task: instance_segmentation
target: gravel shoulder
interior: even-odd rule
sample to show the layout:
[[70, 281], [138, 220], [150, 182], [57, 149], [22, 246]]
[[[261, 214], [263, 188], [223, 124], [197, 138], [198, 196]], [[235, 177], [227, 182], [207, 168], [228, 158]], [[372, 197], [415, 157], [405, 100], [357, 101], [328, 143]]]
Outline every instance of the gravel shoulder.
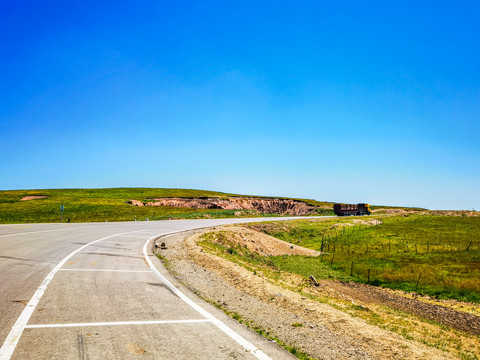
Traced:
[[[319, 301], [319, 297], [327, 293], [331, 297], [341, 299], [342, 303], [369, 311], [368, 307], [385, 306], [375, 299], [381, 298], [352, 285], [330, 282], [321, 282], [319, 287], [308, 286], [302, 294], [293, 289], [303, 284], [305, 280], [293, 274], [282, 274], [281, 278], [275, 281], [266, 277], [260, 272], [254, 272], [220, 257], [205, 252], [197, 243], [203, 231], [196, 231], [162, 237], [156, 241], [158, 248], [157, 252], [163, 259], [168, 268], [177, 279], [197, 294], [212, 303], [239, 320], [267, 336], [278, 340], [317, 359], [457, 359], [456, 354], [431, 347], [388, 330], [368, 323], [365, 319], [345, 312], [341, 307], [326, 301]], [[228, 227], [228, 231], [237, 232], [238, 238], [245, 241], [253, 236], [257, 236], [250, 246], [260, 253], [268, 254], [273, 249], [299, 254], [307, 250], [264, 235], [246, 233], [247, 229], [239, 227]], [[163, 241], [167, 248], [160, 251], [160, 245]], [[216, 231], [226, 230], [226, 227], [216, 227]]]

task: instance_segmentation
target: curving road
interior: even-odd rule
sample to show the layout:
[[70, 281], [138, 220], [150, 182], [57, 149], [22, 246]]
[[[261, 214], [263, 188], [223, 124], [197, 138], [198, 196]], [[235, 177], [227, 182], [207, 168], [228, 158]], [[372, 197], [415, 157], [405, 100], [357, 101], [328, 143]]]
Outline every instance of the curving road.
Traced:
[[64, 360], [129, 359], [293, 359], [292, 355], [234, 321], [181, 286], [151, 253], [152, 239], [164, 234], [219, 225], [271, 220], [285, 220], [294, 218], [184, 220], [145, 222], [69, 224], [0, 225], [0, 345], [0, 360], [17, 359], [59, 359]]

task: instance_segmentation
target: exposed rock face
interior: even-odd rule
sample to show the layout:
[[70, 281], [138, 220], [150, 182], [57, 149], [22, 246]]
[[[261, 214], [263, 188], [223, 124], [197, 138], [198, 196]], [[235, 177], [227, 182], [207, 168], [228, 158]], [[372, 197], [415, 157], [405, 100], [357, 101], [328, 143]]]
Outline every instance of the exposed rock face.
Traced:
[[129, 200], [128, 204], [129, 202], [131, 205], [138, 206], [142, 206], [146, 205], [142, 202], [137, 200]]
[[151, 199], [155, 201], [144, 203], [137, 200], [130, 200], [129, 203], [136, 206], [168, 206], [188, 208], [211, 209], [246, 210], [254, 210], [263, 213], [274, 213], [283, 215], [287, 214], [294, 215], [307, 215], [314, 212], [315, 207], [304, 202], [285, 199], [242, 198], [233, 197], [228, 199], [212, 198], [169, 198]]

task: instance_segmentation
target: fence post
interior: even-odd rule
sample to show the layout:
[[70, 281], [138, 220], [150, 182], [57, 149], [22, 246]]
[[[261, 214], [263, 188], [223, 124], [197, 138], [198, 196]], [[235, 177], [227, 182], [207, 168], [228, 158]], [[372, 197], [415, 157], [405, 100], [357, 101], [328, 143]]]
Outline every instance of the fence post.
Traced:
[[469, 249], [472, 243], [472, 242], [471, 240], [465, 251], [467, 252]]
[[419, 274], [418, 278], [416, 283], [415, 292], [417, 292], [418, 286], [421, 276], [421, 274]]

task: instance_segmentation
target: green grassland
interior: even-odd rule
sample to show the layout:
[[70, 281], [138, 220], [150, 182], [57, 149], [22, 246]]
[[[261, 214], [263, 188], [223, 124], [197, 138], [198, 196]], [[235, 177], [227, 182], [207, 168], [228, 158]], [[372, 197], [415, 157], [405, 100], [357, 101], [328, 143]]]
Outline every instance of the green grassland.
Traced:
[[[63, 218], [65, 221], [78, 222], [131, 221], [136, 220], [156, 220], [182, 218], [222, 218], [235, 217], [235, 211], [218, 209], [203, 209], [170, 207], [166, 206], [144, 207], [131, 206], [125, 202], [129, 200], [149, 201], [150, 199], [175, 197], [182, 198], [217, 198], [240, 197], [271, 199], [272, 197], [232, 194], [213, 191], [185, 189], [150, 188], [106, 188], [102, 189], [55, 189], [33, 190], [6, 190], [0, 191], [0, 223], [35, 223], [60, 222], [60, 206], [64, 206]], [[282, 197], [278, 199], [288, 199], [302, 201], [317, 208], [312, 215], [333, 215], [333, 203], [314, 200]], [[260, 214], [254, 211], [243, 211], [243, 217], [263, 216], [279, 216], [276, 214]], [[47, 196], [47, 198], [24, 201], [20, 200], [25, 196]]]
[[[159, 220], [173, 218], [199, 218], [203, 217], [220, 218], [235, 217], [235, 210], [183, 208], [163, 206], [153, 207], [139, 207], [130, 205], [125, 202], [132, 199], [144, 201], [155, 198], [169, 197], [192, 198], [203, 198], [210, 197], [221, 198], [246, 196], [212, 191], [183, 189], [147, 188], [109, 188], [105, 189], [58, 189], [36, 190], [18, 190], [0, 191], [0, 223], [33, 223], [60, 222], [60, 206], [64, 205], [63, 221], [82, 222], [125, 221], [142, 220]], [[297, 199], [318, 207], [316, 215], [329, 215], [333, 214], [329, 203], [306, 199]], [[257, 216], [279, 216], [275, 214], [260, 214], [254, 211], [244, 211], [242, 216], [248, 217]], [[47, 196], [47, 198], [24, 201], [20, 201], [23, 196]], [[257, 196], [247, 196], [254, 197], [262, 198]]]
[[[270, 257], [269, 261], [280, 270], [296, 273], [305, 276], [313, 275], [317, 278], [334, 278], [346, 281], [355, 281], [424, 294], [439, 298], [449, 298], [480, 303], [480, 217], [441, 216], [427, 215], [413, 215], [408, 217], [400, 216], [377, 218], [383, 222], [379, 225], [366, 225], [358, 224], [351, 226], [352, 218], [305, 221], [299, 220], [291, 222], [254, 224], [247, 225], [286, 241], [324, 252], [321, 257], [291, 256]], [[361, 219], [367, 220], [368, 216]]]
[[[171, 218], [193, 218], [206, 215], [214, 217], [231, 217], [230, 212], [224, 210], [198, 209], [171, 207], [143, 207], [131, 206], [125, 202], [131, 199], [142, 200], [164, 197], [226, 197], [232, 195], [219, 192], [196, 190], [174, 189], [136, 188], [111, 188], [107, 189], [65, 189], [0, 191], [0, 223], [21, 223], [60, 222], [60, 206], [64, 205], [63, 218], [72, 222], [121, 221], [144, 220], [148, 218], [151, 220]], [[25, 201], [19, 200], [23, 197], [29, 195], [44, 195], [48, 198]]]

